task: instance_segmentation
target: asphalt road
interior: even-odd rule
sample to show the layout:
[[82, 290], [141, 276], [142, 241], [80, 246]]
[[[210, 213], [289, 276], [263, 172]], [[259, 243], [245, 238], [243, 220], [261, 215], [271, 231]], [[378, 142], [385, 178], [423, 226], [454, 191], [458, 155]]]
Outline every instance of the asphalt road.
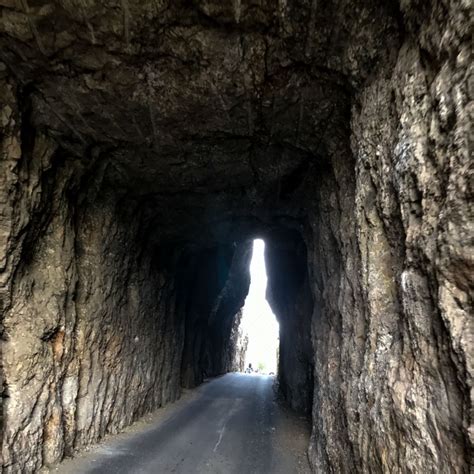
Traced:
[[165, 419], [154, 423], [128, 435], [109, 439], [84, 455], [59, 465], [53, 472], [66, 473], [122, 474], [157, 473], [237, 473], [241, 474], [262, 473], [307, 473], [308, 469], [305, 452], [309, 436], [307, 423], [276, 402], [273, 386], [274, 378], [269, 376], [228, 374], [205, 383], [197, 389], [190, 400], [177, 405]]

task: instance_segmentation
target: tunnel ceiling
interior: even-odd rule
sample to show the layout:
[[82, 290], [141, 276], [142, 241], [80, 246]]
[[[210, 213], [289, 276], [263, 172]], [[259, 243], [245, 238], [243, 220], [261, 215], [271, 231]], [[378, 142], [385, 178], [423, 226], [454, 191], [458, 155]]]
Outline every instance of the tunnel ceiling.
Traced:
[[204, 222], [227, 229], [229, 219], [251, 218], [262, 222], [297, 219], [306, 213], [300, 204], [310, 167], [315, 174], [336, 153], [345, 153], [349, 145], [349, 119], [352, 91], [373, 72], [381, 54], [396, 40], [396, 23], [385, 2], [341, 2], [317, 9], [314, 1], [287, 2], [261, 1], [121, 1], [114, 2], [58, 1], [1, 1], [1, 59], [22, 85], [23, 103], [30, 124], [56, 140], [69, 156], [77, 157], [85, 167], [98, 169], [115, 192], [140, 201], [150, 229], [160, 226], [162, 238], [182, 235]]

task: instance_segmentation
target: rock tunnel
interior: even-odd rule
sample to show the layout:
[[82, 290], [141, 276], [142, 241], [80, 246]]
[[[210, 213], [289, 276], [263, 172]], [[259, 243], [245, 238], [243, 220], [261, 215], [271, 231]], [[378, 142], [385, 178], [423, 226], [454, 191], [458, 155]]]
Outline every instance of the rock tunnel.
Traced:
[[471, 140], [472, 96], [470, 49], [472, 10], [469, 1], [295, 0], [128, 0], [101, 2], [93, 0], [0, 0], [0, 298], [2, 353], [2, 439], [3, 473], [34, 472], [131, 424], [143, 415], [180, 397], [181, 388], [198, 386], [204, 378], [235, 370], [235, 327], [248, 290], [252, 239], [264, 238], [269, 281], [266, 295], [281, 327], [279, 385], [289, 405], [313, 420], [308, 455], [314, 472], [468, 472], [474, 438], [472, 423], [473, 339], [472, 298], [473, 253]]

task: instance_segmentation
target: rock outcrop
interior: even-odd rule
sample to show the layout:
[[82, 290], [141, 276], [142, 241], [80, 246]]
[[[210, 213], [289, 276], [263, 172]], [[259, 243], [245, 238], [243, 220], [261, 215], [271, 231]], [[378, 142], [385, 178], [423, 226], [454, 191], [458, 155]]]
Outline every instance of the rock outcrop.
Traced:
[[183, 290], [188, 292], [186, 299], [185, 341], [182, 357], [182, 385], [189, 388], [200, 384], [205, 377], [220, 375], [233, 370], [236, 351], [235, 326], [240, 320], [240, 311], [250, 284], [249, 266], [252, 253], [251, 242], [240, 244], [222, 245], [204, 252], [200, 252], [197, 258], [191, 257], [192, 262], [187, 272], [187, 280]]
[[244, 372], [246, 367], [246, 357], [249, 340], [249, 336], [240, 325], [242, 316], [242, 311], [239, 311], [236, 315], [234, 320], [231, 334], [229, 342], [229, 352], [232, 358], [229, 366], [228, 367], [228, 371], [239, 372]]
[[469, 472], [474, 442], [472, 397], [473, 375], [472, 279], [474, 271], [471, 144], [472, 130], [471, 6], [468, 1], [297, 0], [273, 2], [266, 0], [120, 1], [70, 0], [0, 1], [0, 296], [3, 392], [3, 472], [33, 472], [131, 423], [141, 415], [177, 398], [181, 388], [235, 368], [236, 326], [249, 283], [248, 268], [253, 237], [266, 239], [270, 302], [281, 324], [280, 387], [291, 406], [312, 416], [313, 430], [308, 456], [315, 472]]
[[313, 306], [313, 300], [308, 277], [306, 248], [300, 235], [296, 233], [287, 233], [272, 237], [266, 247], [266, 265], [268, 273], [267, 298], [279, 322], [280, 328], [280, 342], [278, 368], [279, 388], [287, 402], [294, 410], [307, 414], [311, 412], [314, 387], [313, 375], [314, 371], [314, 365], [311, 336], [311, 321]]

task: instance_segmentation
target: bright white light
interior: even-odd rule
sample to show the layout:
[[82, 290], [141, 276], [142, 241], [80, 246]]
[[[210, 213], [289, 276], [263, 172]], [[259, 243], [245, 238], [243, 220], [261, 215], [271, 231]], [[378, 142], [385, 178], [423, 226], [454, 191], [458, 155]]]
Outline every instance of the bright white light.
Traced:
[[264, 257], [264, 249], [265, 245], [263, 240], [254, 240], [253, 249], [253, 254], [250, 266], [251, 282], [248, 295], [245, 301], [241, 325], [244, 334], [248, 334], [249, 342], [246, 355], [246, 368], [250, 362], [253, 368], [257, 369], [262, 363], [264, 367], [264, 372], [276, 372], [277, 366], [277, 350], [279, 342], [279, 325], [268, 303], [265, 298], [267, 279]]

